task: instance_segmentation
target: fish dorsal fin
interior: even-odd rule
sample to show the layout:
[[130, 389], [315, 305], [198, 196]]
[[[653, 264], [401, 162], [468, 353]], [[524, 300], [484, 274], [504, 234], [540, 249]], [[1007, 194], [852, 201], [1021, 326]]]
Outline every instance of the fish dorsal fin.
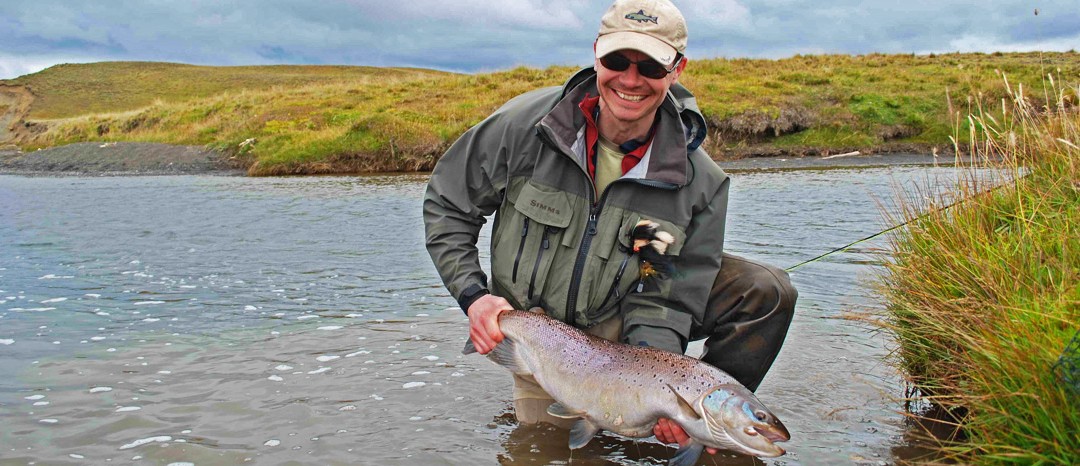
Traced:
[[667, 387], [675, 394], [680, 411], [688, 418], [695, 420], [700, 420], [701, 416], [692, 408], [693, 404], [691, 401], [687, 400], [671, 385], [667, 383]]
[[584, 411], [578, 411], [572, 410], [559, 402], [555, 402], [550, 405], [547, 410], [547, 413], [555, 417], [566, 419], [573, 419], [582, 417], [585, 413]]
[[675, 455], [669, 461], [669, 466], [692, 466], [697, 463], [704, 449], [704, 445], [693, 440], [685, 446], [679, 448]]
[[573, 450], [583, 447], [601, 430], [599, 426], [586, 419], [579, 419], [570, 429], [569, 448]]
[[493, 350], [487, 355], [492, 361], [515, 374], [522, 375], [528, 375], [532, 374], [527, 365], [518, 352], [518, 348], [514, 341], [508, 338], [504, 338], [501, 342], [497, 344]]

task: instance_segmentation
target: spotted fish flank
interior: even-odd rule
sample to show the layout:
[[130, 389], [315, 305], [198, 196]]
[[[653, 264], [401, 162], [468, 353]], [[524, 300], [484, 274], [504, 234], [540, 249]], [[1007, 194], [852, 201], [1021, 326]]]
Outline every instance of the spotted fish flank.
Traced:
[[[570, 449], [581, 448], [602, 429], [629, 437], [647, 437], [653, 435], [653, 428], [659, 418], [669, 418], [679, 423], [691, 438], [691, 442], [678, 451], [669, 463], [678, 466], [694, 465], [705, 447], [721, 448], [756, 456], [775, 457], [786, 452], [774, 443], [789, 440], [790, 436], [783, 424], [748, 390], [729, 375], [697, 359], [648, 347], [626, 345], [586, 334], [566, 324], [535, 312], [509, 311], [499, 315], [500, 327], [505, 337], [487, 357], [515, 374], [533, 376], [542, 388], [557, 401], [547, 410], [552, 416], [578, 420], [570, 430]], [[464, 354], [475, 352], [472, 342], [467, 342]]]

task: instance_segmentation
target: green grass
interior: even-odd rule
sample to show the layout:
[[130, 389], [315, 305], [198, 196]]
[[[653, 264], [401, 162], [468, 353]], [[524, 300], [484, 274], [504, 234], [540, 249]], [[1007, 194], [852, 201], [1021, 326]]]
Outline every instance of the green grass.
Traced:
[[[1080, 464], [1080, 380], [1069, 380], [1054, 367], [1064, 358], [1080, 365], [1080, 354], [1065, 351], [1080, 326], [1080, 134], [1079, 87], [1057, 89], [1048, 77], [1046, 91], [1027, 96], [1018, 85], [1005, 85], [1009, 99], [994, 107], [975, 107], [964, 134], [974, 155], [988, 166], [966, 169], [957, 191], [938, 195], [926, 191], [905, 199], [890, 222], [914, 221], [893, 239], [893, 260], [882, 280], [890, 311], [883, 324], [898, 336], [897, 363], [925, 399], [961, 416], [962, 440], [941, 440], [939, 461], [984, 464]], [[961, 201], [945, 209], [955, 198]]]
[[[486, 74], [464, 75], [410, 69], [286, 66], [258, 67], [209, 67], [152, 63], [103, 63], [84, 65], [63, 65], [3, 83], [27, 86], [37, 95], [27, 119], [48, 130], [26, 135], [18, 141], [25, 150], [82, 141], [145, 141], [213, 146], [247, 158], [253, 174], [316, 173], [430, 169], [444, 150], [462, 133], [514, 95], [543, 86], [562, 84], [575, 70], [564, 66], [545, 69], [519, 68]], [[740, 59], [693, 59], [681, 81], [694, 92], [711, 129], [706, 147], [715, 158], [727, 158], [777, 151], [796, 155], [854, 150], [877, 151], [948, 149], [956, 118], [979, 104], [994, 103], [1007, 95], [999, 77], [1002, 70], [1029, 88], [1040, 87], [1046, 71], [1068, 78], [1080, 77], [1080, 53], [1033, 54], [847, 55], [798, 56], [780, 60]], [[239, 143], [253, 138], [256, 143], [239, 150]]]

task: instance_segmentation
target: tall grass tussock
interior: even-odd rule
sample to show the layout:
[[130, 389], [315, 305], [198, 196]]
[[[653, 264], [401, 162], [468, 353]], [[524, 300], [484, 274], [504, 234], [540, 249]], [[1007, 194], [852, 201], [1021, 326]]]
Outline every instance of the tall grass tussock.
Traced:
[[1046, 74], [1044, 90], [1030, 96], [1027, 86], [1010, 84], [1006, 73], [1000, 77], [1008, 94], [992, 107], [976, 106], [953, 138], [966, 141], [978, 164], [965, 168], [957, 190], [943, 195], [924, 192], [902, 199], [901, 206], [890, 214], [892, 223], [912, 222], [891, 239], [892, 259], [881, 279], [889, 305], [884, 325], [897, 336], [896, 361], [921, 398], [951, 413], [960, 434], [956, 438], [939, 440], [940, 454], [927, 462], [986, 464], [1080, 465], [1080, 348], [1076, 348], [1080, 321], [1080, 109], [1080, 86], [1059, 85], [1060, 75]]

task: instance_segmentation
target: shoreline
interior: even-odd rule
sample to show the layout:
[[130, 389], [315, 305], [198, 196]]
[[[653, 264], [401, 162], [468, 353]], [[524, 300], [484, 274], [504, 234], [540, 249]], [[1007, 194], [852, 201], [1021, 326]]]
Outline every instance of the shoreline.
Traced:
[[[222, 152], [200, 146], [190, 146], [140, 142], [83, 142], [23, 153], [12, 146], [0, 150], [0, 174], [26, 176], [144, 176], [199, 175], [251, 176], [248, 168]], [[915, 150], [897, 151], [882, 150], [864, 154], [857, 151], [831, 155], [826, 152], [810, 155], [803, 151], [795, 152], [772, 150], [762, 155], [747, 155], [740, 158], [714, 160], [722, 169], [733, 171], [844, 168], [901, 165], [955, 165], [956, 159], [951, 155], [934, 156], [928, 151], [919, 153]], [[348, 169], [336, 170], [322, 166], [317, 172], [307, 173], [301, 169], [289, 176], [359, 175], [401, 173], [397, 171], [359, 173]], [[409, 173], [431, 172], [427, 169], [414, 171]]]

